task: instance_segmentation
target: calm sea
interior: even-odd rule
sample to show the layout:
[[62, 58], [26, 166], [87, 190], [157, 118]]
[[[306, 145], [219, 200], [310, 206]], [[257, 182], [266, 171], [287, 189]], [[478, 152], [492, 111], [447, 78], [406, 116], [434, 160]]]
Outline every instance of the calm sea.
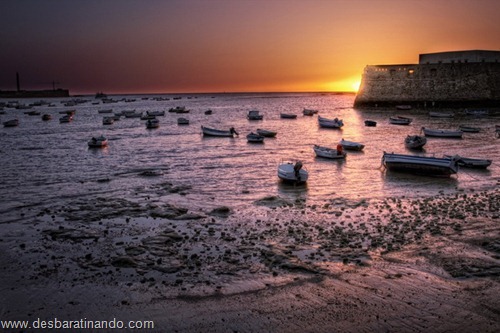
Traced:
[[[428, 196], [463, 188], [483, 189], [498, 186], [500, 173], [500, 139], [495, 138], [494, 127], [500, 120], [492, 116], [480, 118], [466, 116], [463, 110], [454, 110], [456, 116], [452, 119], [429, 118], [427, 110], [398, 111], [394, 109], [364, 110], [353, 109], [354, 96], [322, 94], [216, 94], [184, 96], [180, 99], [159, 101], [150, 96], [125, 96], [136, 101], [126, 102], [123, 96], [112, 96], [118, 103], [96, 105], [97, 100], [90, 96], [85, 103], [66, 108], [61, 102], [71, 99], [51, 100], [55, 107], [41, 106], [28, 110], [4, 109], [1, 122], [18, 117], [20, 126], [12, 128], [1, 127], [0, 214], [13, 213], [23, 207], [42, 207], [56, 204], [63, 206], [84, 197], [123, 198], [132, 201], [139, 196], [158, 195], [160, 188], [168, 183], [181, 190], [165, 194], [165, 199], [185, 202], [195, 207], [211, 207], [223, 205], [234, 207], [251, 205], [253, 201], [268, 196], [280, 196], [291, 201], [298, 199], [314, 204], [340, 198], [351, 200], [379, 198], [390, 196]], [[444, 154], [493, 159], [493, 163], [486, 172], [463, 169], [457, 175], [444, 179], [387, 172], [381, 167], [382, 152], [411, 153], [404, 148], [404, 138], [409, 134], [419, 134], [422, 126], [445, 129], [456, 129], [460, 123], [482, 128], [480, 134], [465, 133], [463, 139], [429, 139], [425, 150], [421, 154], [440, 157]], [[139, 112], [167, 110], [176, 106], [184, 106], [191, 111], [182, 115], [166, 112], [158, 129], [148, 130], [139, 118], [123, 118], [112, 125], [104, 126], [99, 109], [111, 109], [115, 112], [134, 109]], [[281, 160], [302, 160], [311, 177], [306, 186], [295, 187], [282, 184], [277, 177], [277, 167]], [[349, 152], [346, 161], [335, 161], [316, 158], [312, 148], [314, 144], [335, 147], [341, 138], [365, 143], [363, 152]], [[343, 119], [346, 126], [341, 130], [323, 129], [318, 126], [317, 116], [309, 117], [301, 115], [303, 108], [317, 109], [322, 117]], [[221, 129], [235, 128], [241, 134], [235, 138], [206, 138], [201, 135], [200, 125]], [[258, 128], [278, 131], [276, 138], [266, 138], [264, 144], [247, 144], [246, 135]], [[103, 149], [88, 149], [87, 142], [90, 138], [102, 134], [109, 138], [109, 146]], [[415, 118], [410, 126], [389, 125], [388, 117], [396, 114]], [[71, 123], [59, 123], [60, 111], [77, 110]], [[45, 122], [38, 116], [30, 116], [23, 113], [32, 109], [53, 115], [52, 120]], [[263, 121], [249, 121], [246, 117], [249, 110], [259, 110], [264, 116]], [[191, 120], [188, 126], [177, 126], [177, 119], [180, 115]], [[297, 120], [280, 119], [280, 113], [296, 113]], [[364, 127], [366, 118], [378, 121], [377, 127]], [[212, 115], [203, 114], [208, 109], [214, 110]], [[26, 100], [18, 100], [22, 103], [34, 102]]]

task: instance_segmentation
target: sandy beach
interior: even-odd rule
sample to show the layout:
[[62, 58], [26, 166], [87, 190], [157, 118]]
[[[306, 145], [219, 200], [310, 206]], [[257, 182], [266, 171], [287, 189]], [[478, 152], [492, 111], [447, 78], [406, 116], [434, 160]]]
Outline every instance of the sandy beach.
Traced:
[[[6, 217], [0, 236], [1, 258], [1, 320], [65, 319], [154, 321], [154, 328], [141, 331], [163, 332], [498, 332], [500, 328], [500, 258], [499, 219], [500, 191], [496, 188], [487, 191], [459, 190], [454, 194], [442, 194], [425, 198], [388, 198], [384, 200], [330, 200], [321, 205], [309, 205], [301, 199], [291, 202], [277, 196], [265, 197], [246, 208], [218, 207], [211, 209], [195, 208], [180, 195], [169, 204], [151, 197], [138, 197], [135, 202], [118, 199], [80, 198], [63, 206], [24, 209]], [[181, 193], [188, 190], [165, 185], [159, 192]]]

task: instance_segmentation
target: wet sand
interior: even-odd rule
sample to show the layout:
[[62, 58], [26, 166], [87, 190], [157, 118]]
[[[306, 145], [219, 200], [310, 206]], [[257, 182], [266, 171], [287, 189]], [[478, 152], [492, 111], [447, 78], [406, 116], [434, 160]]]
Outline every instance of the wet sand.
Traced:
[[[23, 320], [61, 318], [76, 320], [83, 318], [94, 320], [155, 320], [155, 332], [500, 332], [500, 190], [496, 188], [488, 191], [457, 190], [453, 195], [440, 194], [429, 198], [388, 198], [384, 200], [353, 200], [334, 199], [319, 205], [310, 205], [299, 199], [293, 202], [277, 197], [265, 197], [246, 208], [218, 207], [195, 207], [182, 194], [190, 190], [166, 184], [158, 187], [158, 198], [138, 195], [135, 201], [92, 197], [71, 200], [62, 206], [28, 207], [4, 217], [0, 234], [1, 320]], [[165, 200], [165, 193], [172, 193], [170, 201]]]

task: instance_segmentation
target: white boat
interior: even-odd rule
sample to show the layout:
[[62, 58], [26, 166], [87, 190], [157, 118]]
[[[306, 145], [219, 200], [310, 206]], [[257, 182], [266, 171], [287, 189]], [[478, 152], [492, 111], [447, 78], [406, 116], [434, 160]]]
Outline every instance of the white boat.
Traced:
[[406, 148], [411, 149], [416, 149], [414, 150], [421, 149], [422, 149], [425, 144], [427, 143], [427, 139], [423, 136], [415, 135], [408, 135], [405, 140], [405, 144]]
[[160, 123], [158, 119], [154, 118], [155, 119], [148, 119], [146, 122], [146, 128], [149, 129], [154, 129], [159, 127], [160, 125]]
[[177, 119], [178, 126], [179, 125], [189, 125], [189, 119], [181, 117]]
[[[487, 159], [469, 158], [457, 155], [453, 157], [458, 161], [457, 162], [460, 167], [470, 168], [485, 169], [492, 164], [492, 160]], [[446, 158], [453, 158], [449, 156], [445, 155]]]
[[394, 117], [390, 117], [389, 122], [390, 124], [401, 125], [407, 125], [411, 124], [412, 120], [411, 118], [399, 116], [392, 116]]
[[313, 145], [313, 149], [317, 157], [321, 157], [331, 159], [345, 159], [346, 157], [346, 153], [342, 151], [339, 151], [339, 150], [326, 147], [317, 145]]
[[91, 148], [99, 148], [107, 146], [108, 140], [102, 135], [98, 137], [92, 137], [88, 142], [88, 146]]
[[449, 176], [452, 174], [456, 174], [458, 170], [458, 161], [454, 158], [441, 158], [421, 156], [397, 154], [383, 152], [382, 163], [388, 170], [406, 172], [417, 174], [440, 176]]
[[296, 119], [297, 117], [297, 115], [295, 114], [280, 113], [280, 118], [285, 119]]
[[10, 120], [3, 122], [4, 127], [15, 127], [19, 125], [19, 120], [17, 119], [14, 119]]
[[480, 128], [463, 125], [460, 125], [459, 128], [460, 131], [465, 132], [472, 133], [476, 133], [480, 132], [481, 129]]
[[345, 140], [342, 138], [340, 142], [339, 142], [345, 150], [349, 150], [360, 151], [365, 147], [365, 145], [358, 142], [351, 141]]
[[261, 120], [263, 119], [263, 115], [261, 115], [259, 111], [253, 110], [251, 111], [249, 111], [247, 116], [248, 120]]
[[303, 111], [303, 115], [306, 116], [313, 116], [313, 115], [318, 113], [318, 110], [308, 109], [304, 108]]
[[250, 143], [263, 143], [265, 137], [261, 135], [252, 132], [247, 135], [247, 141]]
[[318, 115], [318, 120], [320, 127], [329, 128], [335, 128], [339, 129], [344, 125], [342, 120], [337, 118], [333, 119], [329, 119], [319, 116]]
[[296, 184], [305, 183], [308, 179], [309, 174], [303, 167], [302, 161], [297, 161], [296, 163], [288, 162], [281, 163], [278, 167], [278, 176], [282, 181], [286, 182], [290, 182]]
[[277, 132], [269, 130], [261, 129], [257, 129], [256, 131], [260, 136], [267, 137], [275, 137], [277, 134]]
[[425, 136], [432, 137], [454, 138], [462, 138], [463, 132], [461, 131], [444, 130], [440, 129], [430, 129], [423, 127], [422, 126], [422, 130], [425, 135]]
[[440, 112], [431, 111], [430, 113], [429, 111], [429, 115], [430, 117], [441, 118], [452, 118], [454, 117], [454, 113]]
[[103, 120], [103, 125], [110, 125], [114, 123], [114, 117], [104, 117]]
[[214, 129], [202, 126], [201, 125], [202, 132], [204, 136], [226, 137], [233, 137], [234, 135], [238, 135], [238, 134], [234, 128], [235, 127], [232, 127], [228, 130], [222, 130]]
[[59, 119], [60, 123], [68, 123], [72, 121], [73, 120], [73, 116], [69, 114], [68, 114], [60, 118]]

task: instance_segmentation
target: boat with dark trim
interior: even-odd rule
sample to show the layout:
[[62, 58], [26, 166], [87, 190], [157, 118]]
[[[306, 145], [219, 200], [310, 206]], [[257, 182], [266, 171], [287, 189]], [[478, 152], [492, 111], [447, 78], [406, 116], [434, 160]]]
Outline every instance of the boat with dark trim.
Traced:
[[442, 176], [446, 177], [457, 173], [458, 169], [458, 161], [456, 157], [448, 157], [442, 158], [422, 156], [390, 153], [383, 152], [382, 163], [386, 169], [393, 171], [406, 172], [421, 175]]
[[423, 146], [427, 143], [427, 139], [423, 136], [417, 135], [408, 135], [405, 139], [405, 147], [409, 149], [419, 150], [423, 149]]
[[294, 162], [296, 163], [290, 162], [282, 162], [278, 167], [278, 176], [282, 181], [295, 184], [301, 184], [307, 182], [309, 174], [307, 170], [304, 169], [301, 161]]
[[412, 119], [407, 117], [399, 116], [393, 116], [389, 118], [389, 122], [390, 124], [399, 125], [410, 125], [412, 121]]
[[327, 128], [341, 129], [344, 125], [343, 120], [338, 118], [330, 119], [319, 116], [318, 117], [318, 122], [320, 127]]
[[276, 133], [278, 132], [269, 130], [263, 129], [258, 129], [256, 130], [257, 134], [258, 134], [264, 137], [274, 137], [278, 134]]
[[481, 129], [477, 127], [468, 126], [464, 125], [459, 125], [459, 130], [463, 132], [473, 133], [477, 133], [481, 131]]
[[285, 119], [296, 119], [297, 117], [297, 115], [295, 114], [280, 113], [280, 118]]
[[238, 134], [234, 128], [235, 127], [232, 127], [228, 130], [220, 130], [201, 126], [202, 132], [204, 136], [223, 137], [234, 137], [234, 135], [238, 135]]
[[19, 125], [19, 120], [17, 119], [14, 119], [10, 120], [3, 122], [4, 127], [15, 127]]
[[459, 130], [457, 131], [452, 130], [434, 129], [430, 129], [423, 127], [422, 126], [422, 130], [426, 137], [432, 137], [453, 138], [462, 138], [463, 132]]
[[[470, 168], [481, 169], [485, 169], [491, 165], [492, 164], [492, 160], [487, 159], [471, 158], [463, 157], [455, 154], [454, 158], [456, 158], [459, 166], [461, 167]], [[446, 158], [452, 158], [452, 156], [449, 156], [445, 155]]]
[[108, 142], [108, 140], [102, 135], [97, 137], [92, 137], [88, 142], [89, 149], [90, 148], [101, 148], [107, 146]]
[[265, 138], [264, 136], [251, 132], [246, 136], [249, 143], [263, 143]]

